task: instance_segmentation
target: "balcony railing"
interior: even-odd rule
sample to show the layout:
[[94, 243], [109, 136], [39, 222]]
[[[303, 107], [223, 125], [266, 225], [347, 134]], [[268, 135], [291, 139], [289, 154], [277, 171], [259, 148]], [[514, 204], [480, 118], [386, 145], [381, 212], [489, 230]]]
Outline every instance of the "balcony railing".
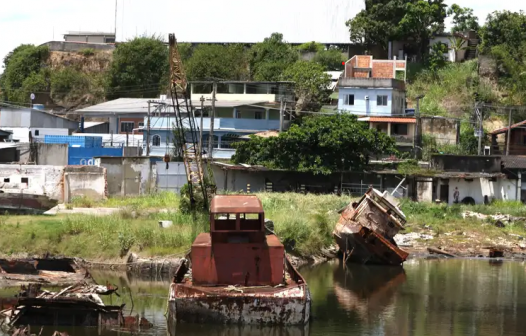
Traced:
[[[214, 129], [217, 130], [223, 129], [230, 130], [251, 130], [258, 131], [275, 130], [279, 129], [279, 120], [267, 119], [221, 118], [214, 118]], [[152, 129], [172, 129], [175, 124], [175, 118], [157, 117], [153, 117], [150, 122]], [[211, 118], [203, 118], [203, 130], [210, 130]], [[196, 117], [196, 126], [200, 126], [200, 118]], [[188, 127], [187, 120], [185, 120], [185, 127]]]
[[413, 144], [414, 138], [410, 136], [406, 135], [391, 135], [391, 136], [395, 141], [396, 143], [405, 144]]

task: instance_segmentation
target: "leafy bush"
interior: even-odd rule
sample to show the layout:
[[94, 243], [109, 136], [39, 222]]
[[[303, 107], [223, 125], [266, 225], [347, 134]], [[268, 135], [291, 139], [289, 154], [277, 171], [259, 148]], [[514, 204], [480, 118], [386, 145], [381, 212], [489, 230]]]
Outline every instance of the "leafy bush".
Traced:
[[95, 50], [92, 48], [86, 48], [79, 50], [78, 53], [86, 57], [93, 56], [95, 54]]

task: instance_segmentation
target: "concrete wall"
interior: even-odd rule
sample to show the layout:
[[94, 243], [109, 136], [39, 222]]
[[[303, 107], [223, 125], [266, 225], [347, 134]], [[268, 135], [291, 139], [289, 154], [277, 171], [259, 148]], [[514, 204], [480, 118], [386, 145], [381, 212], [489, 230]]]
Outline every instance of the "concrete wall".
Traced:
[[489, 202], [493, 199], [498, 200], [516, 200], [517, 193], [516, 190], [517, 182], [516, 180], [502, 179], [498, 179], [494, 181], [485, 178], [475, 179], [471, 181], [461, 179], [449, 179], [449, 204], [454, 204], [454, 196], [455, 188], [458, 188], [459, 192], [459, 199], [460, 203], [465, 197], [472, 197], [475, 201], [476, 204], [484, 204], [484, 196], [488, 196]]
[[68, 165], [68, 144], [55, 144], [37, 143], [33, 145], [34, 157], [32, 161], [39, 165], [51, 165], [64, 166]]
[[431, 168], [441, 171], [462, 172], [474, 172], [497, 173], [501, 172], [501, 156], [474, 156], [452, 155], [432, 155], [431, 162]]
[[16, 165], [0, 165], [0, 190], [7, 192], [21, 192], [31, 194], [43, 194], [53, 199], [62, 200], [63, 196], [62, 181], [64, 170], [64, 166], [39, 165]]
[[[268, 183], [272, 183], [273, 191], [279, 192], [290, 191], [299, 191], [301, 186], [304, 185], [307, 192], [314, 193], [333, 193], [336, 188], [340, 188], [342, 180], [341, 174], [337, 173], [329, 175], [315, 175], [308, 173], [276, 171], [255, 171], [226, 169], [212, 164], [212, 168], [217, 189], [223, 191], [240, 191], [247, 192], [247, 185], [250, 184], [250, 192], [256, 192], [265, 191]], [[343, 175], [343, 186], [344, 192], [350, 192], [360, 197], [367, 189], [370, 184], [375, 188], [392, 192], [401, 181], [393, 175], [385, 175], [357, 173], [347, 173]], [[403, 189], [399, 189], [395, 196], [399, 197], [406, 196]]]
[[52, 41], [42, 44], [48, 46], [49, 50], [51, 51], [74, 52], [81, 51], [79, 50], [90, 48], [88, 49], [101, 50], [111, 50], [115, 49], [115, 44], [104, 44], [92, 43], [78, 42], [56, 41]]
[[121, 196], [145, 194], [154, 190], [156, 177], [155, 168], [149, 157], [100, 157], [95, 159], [95, 165], [106, 169], [108, 195], [112, 196], [117, 195]]
[[42, 165], [0, 165], [0, 191], [7, 192], [14, 192], [26, 194], [38, 194], [45, 195], [60, 202], [64, 201], [67, 202], [76, 197], [86, 196], [96, 200], [105, 197], [106, 184], [105, 169], [98, 167], [77, 167]]
[[66, 203], [70, 202], [73, 198], [80, 197], [87, 197], [93, 200], [99, 200], [106, 197], [106, 169], [101, 167], [89, 166], [85, 166], [77, 167], [69, 166], [64, 168], [64, 202]]
[[44, 128], [64, 128], [74, 130], [78, 128], [78, 123], [65, 118], [60, 117], [38, 110], [26, 108], [0, 108], [0, 125], [3, 129], [7, 127], [29, 127], [46, 129]]
[[423, 117], [421, 118], [422, 124], [422, 130], [423, 134], [434, 136], [438, 144], [456, 144], [458, 141], [458, 134], [460, 125], [460, 121], [449, 119], [443, 118]]

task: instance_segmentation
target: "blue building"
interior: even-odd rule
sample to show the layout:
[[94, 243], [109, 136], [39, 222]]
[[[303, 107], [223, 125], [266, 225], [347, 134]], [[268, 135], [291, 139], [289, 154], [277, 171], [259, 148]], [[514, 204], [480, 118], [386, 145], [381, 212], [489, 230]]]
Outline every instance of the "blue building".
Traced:
[[[214, 149], [213, 156], [217, 158], [230, 158], [234, 152], [230, 145], [239, 137], [264, 131], [280, 130], [280, 119], [281, 103], [290, 107], [295, 102], [293, 82], [256, 82], [224, 81], [216, 83], [216, 92], [214, 132]], [[173, 136], [174, 112], [171, 99], [164, 94], [158, 99], [136, 98], [122, 98], [74, 111], [84, 121], [107, 119], [109, 126], [109, 133], [113, 135], [119, 134], [132, 140], [139, 136], [142, 140], [140, 145], [143, 149], [143, 153], [147, 153], [146, 147], [149, 139], [149, 150], [150, 156], [163, 156], [173, 151]], [[194, 114], [198, 125], [203, 114], [203, 132], [204, 148], [208, 147], [213, 86], [212, 82], [201, 81], [189, 83], [190, 96]], [[288, 125], [288, 114], [282, 118], [282, 128], [286, 129]], [[147, 136], [148, 115], [150, 115], [150, 132]], [[204, 98], [204, 110], [201, 112], [201, 98]], [[138, 143], [134, 140], [133, 147]], [[183, 107], [183, 113], [187, 113]]]
[[[245, 103], [234, 103], [224, 102], [217, 107], [214, 122], [214, 128], [213, 157], [217, 159], [229, 159], [233, 155], [235, 151], [231, 146], [232, 143], [238, 141], [244, 136], [261, 132], [273, 130], [278, 131], [280, 128], [280, 109], [277, 107], [258, 105], [249, 102]], [[162, 156], [172, 153], [174, 139], [173, 134], [176, 124], [176, 120], [174, 116], [167, 116], [163, 117], [150, 117], [150, 156]], [[210, 136], [211, 120], [210, 116], [211, 110], [206, 108], [202, 118], [203, 124], [203, 148], [207, 151]], [[200, 128], [201, 120], [201, 111], [196, 109], [196, 124]], [[288, 127], [289, 121], [284, 119], [283, 124], [283, 128]], [[147, 132], [143, 132], [145, 147], [147, 142]], [[147, 125], [148, 119], [147, 116], [144, 120], [145, 125]]]

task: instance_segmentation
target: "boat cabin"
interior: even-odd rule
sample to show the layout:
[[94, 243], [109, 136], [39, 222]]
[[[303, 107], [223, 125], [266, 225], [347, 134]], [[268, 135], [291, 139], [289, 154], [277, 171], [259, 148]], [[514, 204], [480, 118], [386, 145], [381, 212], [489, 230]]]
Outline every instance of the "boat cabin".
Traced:
[[210, 233], [201, 233], [195, 240], [191, 248], [192, 274], [192, 280], [195, 285], [209, 285], [274, 286], [284, 282], [284, 264], [285, 252], [284, 247], [275, 235], [266, 235], [264, 223], [265, 219], [264, 211], [260, 200], [256, 196], [238, 195], [217, 195], [212, 200], [210, 210]]

